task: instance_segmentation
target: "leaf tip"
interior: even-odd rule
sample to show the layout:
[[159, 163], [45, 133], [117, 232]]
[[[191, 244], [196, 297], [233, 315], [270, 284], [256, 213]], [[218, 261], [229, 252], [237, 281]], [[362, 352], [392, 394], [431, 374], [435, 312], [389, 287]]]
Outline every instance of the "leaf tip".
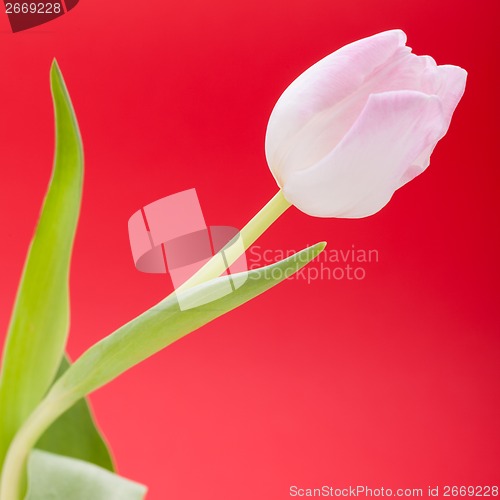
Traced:
[[51, 66], [50, 73], [50, 77], [51, 87], [54, 92], [54, 88], [62, 89], [66, 93], [66, 88], [63, 76], [56, 58], [54, 58]]
[[61, 72], [56, 58], [55, 57], [52, 61], [50, 72], [52, 78], [57, 77], [61, 78]]
[[315, 245], [313, 247], [315, 251], [316, 255], [320, 254], [325, 248], [327, 246], [327, 242], [325, 241], [321, 241], [323, 242], [319, 242]]

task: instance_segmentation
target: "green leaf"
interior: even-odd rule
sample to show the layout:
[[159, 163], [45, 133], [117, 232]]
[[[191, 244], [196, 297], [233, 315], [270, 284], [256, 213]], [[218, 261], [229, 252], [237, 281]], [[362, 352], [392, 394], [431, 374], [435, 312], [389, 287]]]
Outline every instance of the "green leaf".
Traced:
[[142, 500], [146, 493], [146, 487], [138, 483], [128, 480], [97, 466], [81, 460], [66, 457], [34, 449], [28, 462], [28, 489], [25, 500]]
[[[86, 399], [82, 399], [58, 418], [47, 430], [36, 444], [36, 448], [53, 453], [79, 459], [112, 471], [115, 470], [111, 455], [105, 442], [95, 423], [90, 406]], [[65, 372], [70, 365], [66, 357], [62, 360], [57, 379]]]
[[[188, 289], [181, 294], [179, 301], [175, 292], [161, 302], [88, 349], [55, 383], [49, 392], [17, 434], [9, 450], [8, 458], [3, 469], [0, 496], [6, 500], [18, 500], [24, 487], [23, 474], [30, 451], [44, 432], [56, 419], [81, 398], [115, 378], [128, 369], [189, 333], [257, 296], [289, 277], [316, 257], [325, 248], [325, 243], [319, 243], [297, 253], [278, 263], [245, 273], [246, 281], [242, 284], [244, 274], [221, 277]], [[190, 309], [181, 311], [179, 304], [188, 301], [194, 306]], [[229, 283], [235, 289], [228, 294], [222, 293]]]
[[55, 156], [52, 176], [35, 233], [29, 249], [17, 295], [6, 342], [0, 379], [0, 468], [12, 439], [19, 428], [44, 396], [54, 379], [63, 355], [69, 326], [69, 303], [68, 280], [71, 253], [80, 207], [83, 177], [83, 150], [78, 126], [67, 90], [55, 60], [50, 75], [55, 117]]
[[[186, 290], [179, 298], [181, 303], [202, 304], [186, 310], [180, 310], [177, 294], [173, 294], [93, 346], [80, 357], [55, 384], [47, 399], [59, 402], [63, 408], [110, 381], [128, 369], [189, 333], [218, 317], [234, 309], [271, 288], [293, 274], [312, 260], [324, 249], [326, 243], [319, 243], [272, 265], [237, 275], [224, 276]], [[224, 291], [230, 282], [236, 283], [243, 278], [247, 280], [238, 288], [225, 296]]]

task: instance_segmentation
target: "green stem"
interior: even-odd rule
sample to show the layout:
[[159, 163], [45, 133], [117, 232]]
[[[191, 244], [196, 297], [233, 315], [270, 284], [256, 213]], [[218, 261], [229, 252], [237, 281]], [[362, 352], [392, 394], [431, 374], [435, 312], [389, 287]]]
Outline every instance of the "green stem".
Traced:
[[[0, 484], [0, 500], [19, 500], [23, 498], [26, 481], [26, 466], [28, 457], [31, 450], [48, 427], [63, 413], [81, 398], [93, 390], [68, 392], [59, 388], [56, 384], [23, 425], [14, 438], [9, 448], [3, 468]], [[224, 249], [225, 261], [217, 255], [173, 293], [192, 287], [219, 276], [245, 252], [291, 205], [284, 197], [280, 190], [249, 222], [240, 232], [242, 245], [229, 245]], [[123, 370], [114, 376], [117, 376], [125, 370]]]
[[179, 292], [200, 284], [214, 278], [218, 277], [231, 265], [280, 217], [291, 205], [285, 198], [281, 190], [247, 223], [247, 225], [240, 231], [239, 235], [243, 244], [228, 244], [224, 250], [225, 260], [221, 258], [217, 255], [208, 262], [196, 273], [179, 287], [175, 290]]
[[0, 486], [0, 499], [5, 500], [21, 500], [26, 493], [27, 480], [26, 469], [28, 455], [46, 429], [63, 413], [77, 401], [69, 401], [68, 398], [62, 397], [55, 392], [49, 391], [49, 393], [25, 422], [11, 443], [4, 464]]

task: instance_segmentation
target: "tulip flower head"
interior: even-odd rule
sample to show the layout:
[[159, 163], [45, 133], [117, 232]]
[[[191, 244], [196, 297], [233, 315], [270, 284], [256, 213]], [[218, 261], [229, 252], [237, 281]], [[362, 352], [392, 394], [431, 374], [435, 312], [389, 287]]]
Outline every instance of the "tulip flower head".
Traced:
[[464, 92], [467, 72], [458, 66], [439, 65], [430, 56], [416, 56], [406, 44], [406, 34], [400, 30], [390, 30], [349, 44], [329, 55], [305, 71], [285, 90], [272, 111], [266, 134], [266, 155], [269, 166], [286, 199], [307, 214], [322, 217], [360, 218], [374, 214], [386, 205], [396, 190], [425, 170], [429, 164], [431, 154], [438, 141], [446, 134], [454, 111]]

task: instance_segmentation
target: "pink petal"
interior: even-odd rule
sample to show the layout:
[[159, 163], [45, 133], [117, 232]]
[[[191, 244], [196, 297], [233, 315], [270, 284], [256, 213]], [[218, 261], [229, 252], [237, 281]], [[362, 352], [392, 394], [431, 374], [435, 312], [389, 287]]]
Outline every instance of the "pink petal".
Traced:
[[[376, 68], [380, 67], [405, 45], [406, 35], [400, 30], [391, 30], [360, 40], [345, 46], [321, 60], [303, 73], [287, 88], [278, 101], [270, 117], [266, 135], [266, 156], [271, 169], [279, 183], [282, 169], [287, 169], [287, 163], [294, 155], [290, 153], [290, 147], [303, 127], [314, 117], [337, 104], [357, 90]], [[338, 136], [342, 136], [345, 131], [343, 127]], [[301, 164], [300, 169], [309, 166]]]
[[[429, 85], [428, 92], [439, 96], [442, 103], [445, 122], [445, 126], [441, 136], [438, 140], [442, 138], [446, 133], [449, 127], [453, 113], [460, 100], [464, 93], [467, 76], [467, 72], [463, 69], [459, 67], [451, 65], [437, 66], [435, 71], [425, 76], [430, 80]], [[401, 180], [400, 187], [410, 181], [425, 170], [430, 165], [430, 157], [438, 141], [437, 141], [422, 152], [419, 156], [413, 163], [405, 173]]]
[[307, 214], [323, 217], [343, 217], [354, 218], [367, 216], [376, 213], [387, 203], [400, 184], [401, 178], [419, 155], [432, 145], [442, 136], [446, 123], [440, 99], [417, 91], [394, 91], [371, 95], [364, 109], [355, 124], [335, 149], [317, 164], [305, 170], [291, 173], [285, 177], [283, 189], [286, 198]]
[[449, 126], [453, 113], [465, 91], [467, 73], [464, 69], [457, 66], [449, 65], [442, 65], [437, 67], [434, 85], [430, 92], [439, 96], [443, 105], [446, 122], [445, 134]]

